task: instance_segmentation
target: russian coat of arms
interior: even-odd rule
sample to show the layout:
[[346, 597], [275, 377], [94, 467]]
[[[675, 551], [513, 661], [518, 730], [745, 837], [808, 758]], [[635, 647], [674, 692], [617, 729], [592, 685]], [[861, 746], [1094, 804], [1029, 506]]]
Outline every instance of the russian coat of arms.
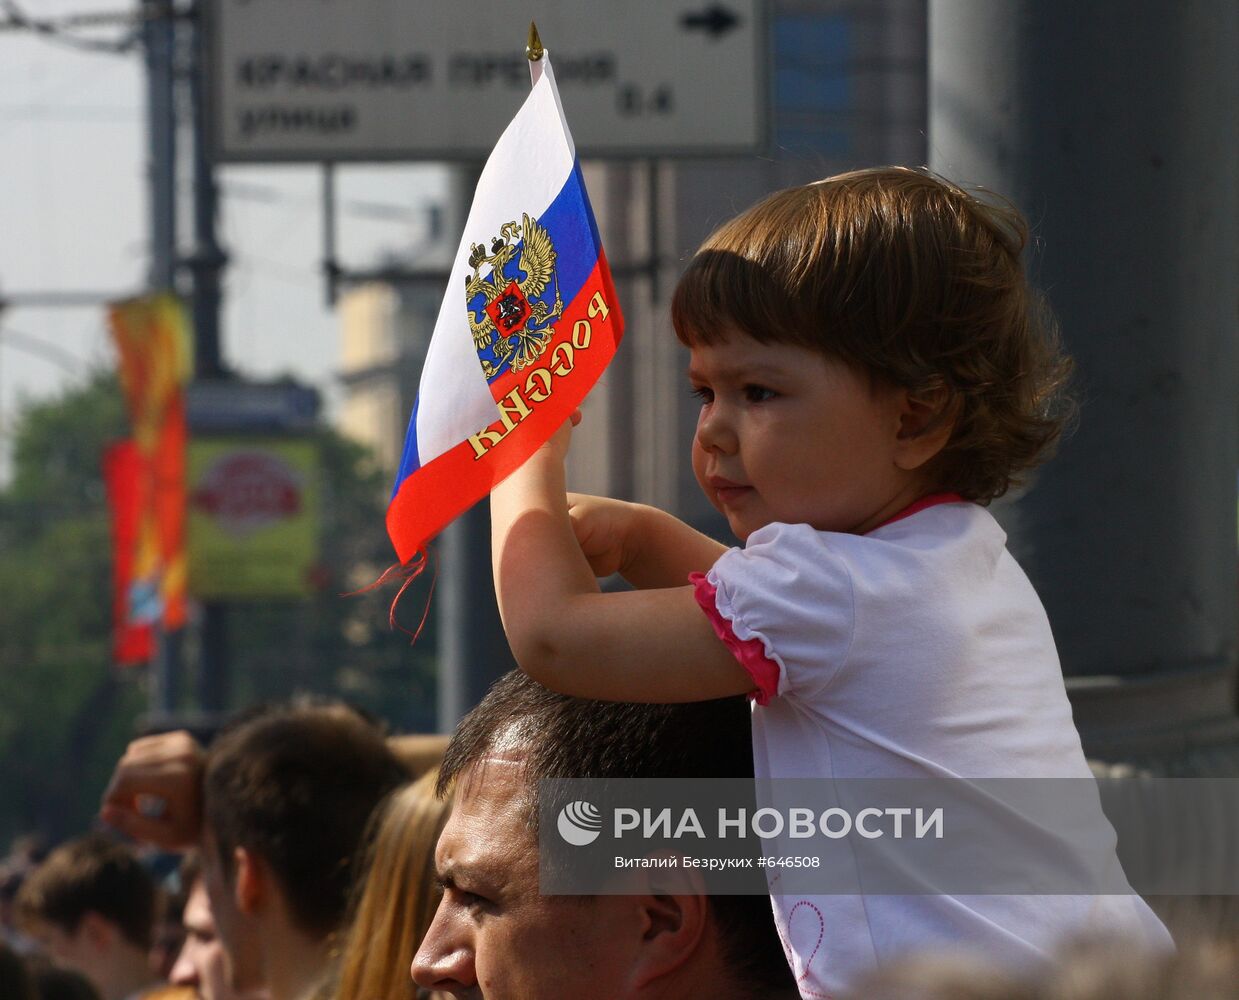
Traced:
[[[499, 372], [506, 361], [515, 373], [534, 363], [546, 349], [555, 332], [551, 323], [562, 314], [564, 306], [555, 273], [556, 252], [546, 229], [525, 213], [519, 226], [515, 221], [502, 224], [499, 236], [491, 240], [489, 255], [482, 244], [472, 243], [468, 262], [473, 272], [465, 276], [466, 309], [473, 339], [485, 376], [489, 379]], [[554, 285], [554, 301], [546, 302], [548, 285]], [[491, 271], [483, 276], [481, 271], [489, 263]]]

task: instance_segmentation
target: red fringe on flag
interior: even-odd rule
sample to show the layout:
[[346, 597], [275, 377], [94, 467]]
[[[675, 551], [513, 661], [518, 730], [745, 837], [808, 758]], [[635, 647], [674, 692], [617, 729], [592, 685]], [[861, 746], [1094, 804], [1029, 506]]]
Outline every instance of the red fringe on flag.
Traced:
[[[389, 608], [389, 626], [398, 629], [411, 637], [410, 645], [416, 643], [426, 624], [437, 580], [438, 570], [437, 553], [428, 552], [426, 548], [419, 548], [413, 557], [404, 563], [394, 564], [386, 569], [377, 580], [366, 586], [341, 596], [356, 596], [367, 593], [385, 585], [395, 579], [402, 579], [403, 581]], [[433, 562], [431, 584], [417, 629], [411, 632], [398, 623], [396, 616], [396, 607], [410, 585], [423, 573], [429, 562]]]

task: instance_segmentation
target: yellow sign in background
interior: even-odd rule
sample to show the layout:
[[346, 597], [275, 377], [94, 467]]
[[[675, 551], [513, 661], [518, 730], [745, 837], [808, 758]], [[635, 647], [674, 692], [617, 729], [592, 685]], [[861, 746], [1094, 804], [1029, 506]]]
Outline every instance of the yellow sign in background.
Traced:
[[306, 596], [312, 589], [312, 575], [318, 560], [321, 522], [319, 455], [311, 441], [284, 438], [212, 437], [191, 440], [188, 452], [188, 518], [189, 590], [196, 598], [208, 600]]

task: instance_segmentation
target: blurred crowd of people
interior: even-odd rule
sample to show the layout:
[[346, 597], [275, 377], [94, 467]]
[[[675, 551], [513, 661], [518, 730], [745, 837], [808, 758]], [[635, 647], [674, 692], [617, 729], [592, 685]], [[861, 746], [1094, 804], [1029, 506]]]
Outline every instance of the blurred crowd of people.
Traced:
[[[588, 701], [549, 692], [519, 672], [503, 678], [448, 739], [386, 736], [372, 721], [335, 702], [300, 702], [257, 710], [233, 721], [205, 749], [184, 731], [145, 737], [130, 745], [105, 793], [100, 829], [47, 852], [29, 838], [15, 844], [0, 870], [0, 1000], [409, 1000], [450, 995], [495, 998], [592, 997], [799, 997], [765, 896], [708, 896], [700, 884], [655, 869], [638, 875], [631, 894], [563, 897], [540, 894], [538, 876], [538, 782], [558, 778], [751, 777], [752, 761], [745, 699], [656, 706]], [[913, 956], [883, 968], [851, 992], [857, 1000], [1140, 1000], [1239, 997], [1239, 952], [1222, 941], [1182, 941], [1177, 954], [1143, 953], [1121, 942], [1073, 941], [1038, 968], [1008, 969], [972, 953]]]

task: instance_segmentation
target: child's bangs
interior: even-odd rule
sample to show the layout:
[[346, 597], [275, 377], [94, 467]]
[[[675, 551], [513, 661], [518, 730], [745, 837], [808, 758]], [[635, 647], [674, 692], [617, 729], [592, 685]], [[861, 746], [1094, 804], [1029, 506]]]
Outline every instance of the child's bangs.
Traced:
[[726, 338], [729, 332], [738, 330], [760, 342], [796, 341], [795, 332], [800, 328], [794, 303], [766, 266], [731, 250], [712, 248], [700, 251], [692, 260], [676, 287], [671, 304], [671, 317], [678, 339], [687, 346], [714, 344]]

